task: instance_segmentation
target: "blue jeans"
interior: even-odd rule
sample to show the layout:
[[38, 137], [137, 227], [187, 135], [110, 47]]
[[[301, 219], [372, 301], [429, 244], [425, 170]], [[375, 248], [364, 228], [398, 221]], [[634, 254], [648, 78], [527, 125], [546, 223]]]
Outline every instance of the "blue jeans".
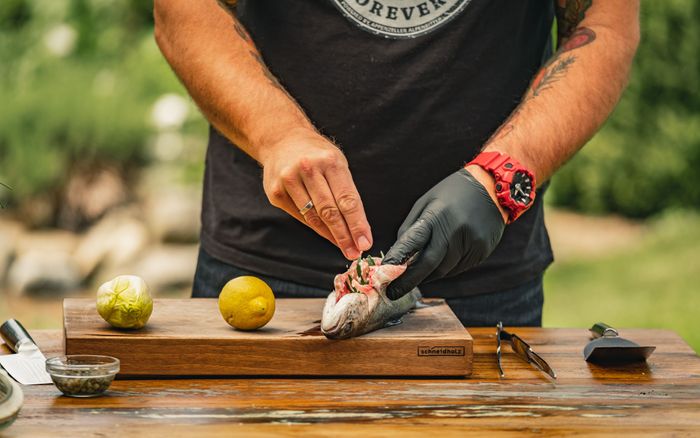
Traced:
[[[464, 326], [495, 326], [499, 320], [506, 326], [541, 326], [543, 299], [542, 273], [534, 279], [514, 288], [491, 293], [471, 295], [447, 300], [448, 304]], [[244, 275], [254, 275], [265, 281], [274, 292], [277, 298], [293, 298], [326, 297], [332, 290], [330, 284], [328, 289], [321, 289], [259, 274], [233, 266], [212, 257], [200, 247], [192, 294], [192, 298], [217, 298], [221, 289], [230, 279]]]

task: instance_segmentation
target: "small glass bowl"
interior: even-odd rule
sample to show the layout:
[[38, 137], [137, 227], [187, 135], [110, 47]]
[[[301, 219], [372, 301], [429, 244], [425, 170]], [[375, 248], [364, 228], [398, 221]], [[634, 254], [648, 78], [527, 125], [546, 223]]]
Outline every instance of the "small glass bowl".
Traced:
[[109, 388], [120, 368], [119, 359], [110, 356], [92, 355], [68, 355], [50, 358], [46, 362], [46, 369], [56, 386], [64, 395], [72, 397], [93, 397], [101, 395]]

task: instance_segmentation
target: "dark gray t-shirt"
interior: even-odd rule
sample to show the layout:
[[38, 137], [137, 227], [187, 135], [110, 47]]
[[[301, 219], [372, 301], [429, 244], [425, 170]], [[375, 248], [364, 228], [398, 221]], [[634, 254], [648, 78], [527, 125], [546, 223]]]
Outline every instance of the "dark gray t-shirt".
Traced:
[[[398, 228], [416, 200], [438, 182], [475, 156], [488, 138], [517, 105], [528, 84], [550, 50], [549, 36], [554, 12], [551, 0], [309, 0], [299, 1], [253, 0], [238, 2], [237, 15], [251, 35], [270, 70], [297, 101], [321, 133], [334, 140], [344, 152], [365, 207], [374, 238], [373, 255], [388, 249], [395, 241]], [[256, 162], [212, 128], [207, 152], [202, 217], [202, 246], [210, 255], [233, 265], [262, 274], [331, 290], [333, 277], [349, 263], [337, 248], [291, 217], [269, 204], [262, 187], [262, 171]], [[542, 189], [532, 208], [507, 228], [498, 247], [484, 263], [460, 275], [421, 285], [424, 295], [453, 297], [512, 288], [538, 276], [553, 259], [543, 220]]]

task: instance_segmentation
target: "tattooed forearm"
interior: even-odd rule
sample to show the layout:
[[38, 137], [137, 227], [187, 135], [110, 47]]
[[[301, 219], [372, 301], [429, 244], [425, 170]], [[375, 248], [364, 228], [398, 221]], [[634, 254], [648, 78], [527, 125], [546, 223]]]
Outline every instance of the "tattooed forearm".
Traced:
[[625, 87], [636, 48], [639, 41], [639, 0], [612, 1], [574, 0], [552, 0], [556, 6], [559, 37], [556, 53], [537, 71], [515, 108], [486, 143], [482, 150], [504, 153], [518, 160], [535, 174], [540, 183], [545, 182], [593, 136], [609, 116]]
[[255, 48], [250, 36], [243, 26], [238, 20], [235, 13], [235, 9], [237, 4], [237, 0], [217, 0], [218, 5], [230, 14], [233, 19], [234, 30], [243, 40], [251, 46], [250, 54], [260, 66], [263, 73], [272, 85], [280, 90], [290, 97], [291, 100], [296, 103], [276, 78], [270, 71], [265, 64], [261, 56]]
[[560, 42], [572, 35], [585, 16], [585, 12], [589, 9], [592, 3], [592, 0], [557, 0], [556, 9], [558, 36]]
[[233, 0], [217, 0], [217, 2], [221, 8], [225, 10], [233, 19], [234, 23], [234, 29], [239, 36], [246, 42], [251, 42], [251, 38], [247, 32], [240, 23], [237, 18], [235, 12], [237, 1]]
[[562, 59], [561, 55], [572, 50], [579, 48], [588, 44], [595, 40], [595, 32], [588, 28], [583, 27], [576, 30], [560, 48], [557, 52], [545, 65], [538, 73], [533, 80], [530, 87], [529, 97], [533, 97], [537, 96], [543, 91], [551, 86], [551, 84], [562, 78], [568, 69], [574, 62], [576, 58], [572, 54]]
[[538, 73], [533, 80], [529, 89], [525, 96], [520, 103], [504, 122], [492, 135], [486, 145], [492, 141], [502, 139], [514, 130], [514, 121], [518, 116], [523, 105], [532, 99], [538, 96], [545, 90], [551, 87], [552, 84], [564, 77], [567, 71], [577, 58], [572, 55], [560, 60], [558, 56], [553, 57]]
[[234, 29], [241, 38], [252, 46], [253, 50], [249, 50], [250, 54], [260, 66], [263, 73], [272, 85], [286, 94], [292, 101], [296, 103], [276, 78], [270, 71], [265, 64], [260, 54], [255, 49], [250, 36], [243, 26], [238, 20], [234, 12], [238, 0], [217, 0], [218, 4], [232, 16], [234, 24]]
[[[234, 30], [242, 39], [252, 47], [252, 50], [248, 50], [250, 54], [260, 66], [262, 71], [265, 76], [273, 86], [284, 92], [287, 96], [291, 97], [288, 93], [266, 66], [260, 54], [255, 49], [250, 36], [243, 26], [238, 20], [235, 13], [235, 8], [237, 4], [237, 0], [217, 0], [217, 2], [233, 19]], [[292, 100], [296, 103], [293, 98]]]
[[558, 53], [562, 53], [579, 48], [588, 44], [595, 40], [596, 36], [595, 32], [593, 30], [586, 27], [580, 27], [573, 32], [559, 48]]
[[562, 58], [563, 54], [570, 51], [584, 46], [595, 40], [596, 36], [594, 31], [585, 27], [581, 27], [576, 30], [561, 46], [557, 52], [544, 66], [537, 74], [532, 81], [527, 93], [521, 102], [504, 122], [494, 133], [487, 144], [491, 141], [500, 139], [508, 135], [514, 128], [513, 121], [518, 115], [522, 106], [530, 100], [538, 96], [545, 90], [551, 87], [552, 84], [564, 77], [569, 68], [574, 64], [576, 57], [571, 55]]
[[551, 85], [563, 77], [568, 69], [574, 62], [576, 58], [573, 56], [569, 56], [560, 60], [549, 69], [542, 69], [532, 82], [530, 93], [530, 97], [535, 97], [545, 90], [551, 87]]

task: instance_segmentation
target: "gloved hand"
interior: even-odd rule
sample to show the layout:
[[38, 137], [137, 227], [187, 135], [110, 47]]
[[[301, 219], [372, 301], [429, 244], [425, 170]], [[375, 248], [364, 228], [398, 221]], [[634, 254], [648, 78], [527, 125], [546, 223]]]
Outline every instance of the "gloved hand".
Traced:
[[424, 281], [429, 281], [459, 274], [483, 261], [493, 251], [500, 240], [505, 227], [504, 217], [483, 185], [478, 181], [465, 169], [461, 169], [444, 179], [417, 200], [399, 230], [398, 239], [385, 256], [382, 264], [401, 264], [418, 252], [415, 262], [411, 263], [405, 273], [391, 283], [387, 293], [392, 300], [402, 296]]

